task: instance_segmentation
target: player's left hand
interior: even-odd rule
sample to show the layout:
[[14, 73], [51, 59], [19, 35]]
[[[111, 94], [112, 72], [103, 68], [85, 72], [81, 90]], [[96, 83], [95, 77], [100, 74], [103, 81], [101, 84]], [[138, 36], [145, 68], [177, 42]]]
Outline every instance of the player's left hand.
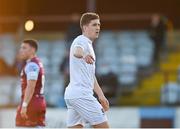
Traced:
[[86, 55], [84, 58], [85, 62], [88, 64], [93, 64], [94, 60], [93, 56], [91, 55]]
[[105, 96], [101, 96], [103, 97], [99, 97], [99, 100], [104, 110], [104, 111], [108, 111], [109, 109], [109, 103]]
[[28, 118], [27, 113], [27, 107], [22, 107], [21, 109], [21, 113], [20, 111], [22, 118], [27, 119]]

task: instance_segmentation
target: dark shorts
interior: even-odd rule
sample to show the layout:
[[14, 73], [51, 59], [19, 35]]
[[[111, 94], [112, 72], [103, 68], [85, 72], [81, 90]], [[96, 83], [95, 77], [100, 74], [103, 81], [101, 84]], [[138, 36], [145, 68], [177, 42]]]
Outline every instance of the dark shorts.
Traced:
[[22, 118], [20, 113], [21, 109], [22, 102], [18, 107], [16, 117], [16, 126], [30, 127], [41, 126], [45, 126], [45, 118], [46, 108], [46, 104], [45, 100], [43, 96], [35, 95], [31, 100], [27, 108], [27, 113], [28, 119], [24, 119]]

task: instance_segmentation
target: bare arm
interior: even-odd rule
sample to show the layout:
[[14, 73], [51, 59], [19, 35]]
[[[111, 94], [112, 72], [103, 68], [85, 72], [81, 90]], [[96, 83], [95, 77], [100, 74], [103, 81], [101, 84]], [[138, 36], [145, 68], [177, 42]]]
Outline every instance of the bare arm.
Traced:
[[83, 48], [77, 46], [77, 47], [74, 48], [73, 55], [77, 58], [85, 58], [83, 59], [87, 62], [85, 63], [92, 64], [94, 62], [94, 58], [89, 54], [85, 55], [85, 53], [83, 49]]
[[35, 80], [28, 80], [27, 82], [27, 86], [25, 92], [25, 94], [22, 107], [21, 112], [21, 116], [26, 119], [27, 119], [28, 115], [27, 117], [27, 107], [32, 98], [32, 97], [34, 93], [34, 91], [36, 84], [37, 81]]
[[75, 47], [73, 53], [75, 57], [79, 58], [83, 58], [84, 54], [84, 52], [82, 48], [80, 47]]
[[97, 95], [100, 102], [104, 110], [107, 111], [109, 108], [109, 103], [105, 96], [104, 95], [104, 94], [97, 81], [96, 77], [94, 77], [94, 91]]
[[99, 97], [104, 97], [104, 94], [97, 81], [96, 77], [94, 77], [94, 91], [98, 96]]
[[36, 84], [37, 81], [35, 80], [28, 80], [27, 82], [27, 86], [25, 92], [24, 101], [22, 101], [27, 103], [27, 105], [28, 105], [34, 93], [34, 91]]

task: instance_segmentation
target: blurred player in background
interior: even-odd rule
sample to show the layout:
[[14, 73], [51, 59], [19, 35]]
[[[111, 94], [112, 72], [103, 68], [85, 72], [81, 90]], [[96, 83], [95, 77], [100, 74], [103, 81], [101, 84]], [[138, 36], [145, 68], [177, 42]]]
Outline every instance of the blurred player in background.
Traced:
[[[70, 49], [70, 82], [65, 92], [65, 98], [66, 104], [68, 109], [67, 124], [68, 127], [77, 128], [82, 128], [85, 124], [87, 122], [95, 128], [109, 128], [106, 115], [105, 113], [109, 108], [109, 103], [105, 96], [104, 95], [99, 85], [95, 76], [95, 61], [96, 59], [92, 44], [94, 40], [98, 38], [100, 30], [100, 21], [99, 16], [95, 13], [86, 13], [84, 14], [83, 14], [80, 20], [80, 24], [82, 31], [82, 35], [78, 36], [73, 42]], [[97, 100], [93, 95], [93, 90], [97, 95], [100, 102], [100, 104]]]
[[44, 69], [42, 64], [38, 57], [37, 58], [36, 53], [38, 49], [38, 44], [35, 40], [29, 39], [28, 40], [24, 40], [20, 48], [20, 57], [21, 59], [26, 61], [21, 73], [21, 87], [22, 93], [21, 98], [21, 102], [17, 110], [16, 121], [16, 126], [19, 127], [41, 127], [45, 126], [46, 103], [43, 94], [45, 77], [44, 74]]

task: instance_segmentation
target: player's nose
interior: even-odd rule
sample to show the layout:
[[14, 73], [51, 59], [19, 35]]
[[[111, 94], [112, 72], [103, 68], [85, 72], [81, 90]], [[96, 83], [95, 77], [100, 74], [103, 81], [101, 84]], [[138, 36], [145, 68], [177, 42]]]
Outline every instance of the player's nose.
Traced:
[[98, 27], [97, 26], [96, 31], [100, 31], [100, 27]]
[[97, 29], [100, 30], [100, 26], [98, 24]]

